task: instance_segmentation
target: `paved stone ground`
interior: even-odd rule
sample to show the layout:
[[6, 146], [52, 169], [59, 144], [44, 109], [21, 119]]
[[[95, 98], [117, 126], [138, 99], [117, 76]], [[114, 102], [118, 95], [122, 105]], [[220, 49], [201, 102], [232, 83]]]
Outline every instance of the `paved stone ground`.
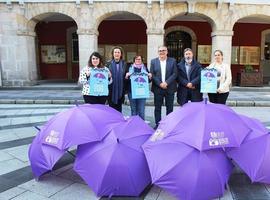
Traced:
[[[94, 194], [79, 176], [72, 170], [74, 158], [66, 153], [63, 158], [59, 161], [52, 172], [43, 176], [40, 181], [34, 180], [32, 174], [29, 164], [27, 153], [30, 144], [37, 131], [33, 126], [41, 126], [50, 118], [55, 114], [69, 108], [72, 105], [56, 105], [50, 104], [46, 105], [32, 104], [0, 104], [0, 200], [5, 200], [9, 199], [16, 200], [50, 200], [82, 200], [86, 199], [93, 200], [99, 199]], [[228, 189], [225, 194], [220, 200], [270, 200], [270, 186], [262, 184], [252, 184], [247, 176], [238, 168], [236, 168], [230, 179]], [[270, 128], [270, 107], [234, 107], [233, 109], [238, 112], [261, 120], [264, 124]], [[169, 194], [157, 187], [154, 186], [147, 190], [139, 198], [123, 198], [117, 197], [111, 198], [117, 200], [175, 200]], [[146, 112], [146, 119], [150, 121], [150, 125], [153, 126], [153, 107], [147, 105]], [[130, 111], [128, 106], [124, 106], [124, 114], [129, 115]], [[105, 200], [106, 198], [100, 198]]]
[[[74, 104], [74, 100], [78, 100], [79, 102], [83, 102], [80, 89], [75, 83], [68, 83], [64, 84], [54, 83], [42, 83], [41, 85], [19, 88], [0, 88], [0, 103], [5, 104], [5, 103], [28, 104]], [[227, 103], [231, 106], [251, 106], [266, 107], [270, 107], [270, 89], [269, 85], [264, 87], [233, 87], [228, 99]], [[153, 97], [152, 92], [149, 99], [147, 99], [147, 105], [153, 105]], [[176, 100], [174, 105], [177, 105]]]

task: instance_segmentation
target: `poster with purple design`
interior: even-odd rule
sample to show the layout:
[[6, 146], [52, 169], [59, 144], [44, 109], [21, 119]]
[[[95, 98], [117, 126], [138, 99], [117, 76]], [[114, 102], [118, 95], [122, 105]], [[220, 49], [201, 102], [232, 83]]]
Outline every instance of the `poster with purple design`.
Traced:
[[108, 96], [109, 93], [108, 88], [109, 81], [108, 80], [108, 70], [102, 69], [92, 69], [91, 72], [89, 81], [90, 87], [90, 95], [93, 96]]
[[149, 88], [149, 82], [148, 77], [146, 73], [134, 73], [130, 75], [131, 83], [131, 87], [132, 99], [149, 98], [150, 93]]
[[201, 88], [200, 92], [203, 93], [217, 93], [217, 70], [215, 69], [205, 69], [201, 70]]

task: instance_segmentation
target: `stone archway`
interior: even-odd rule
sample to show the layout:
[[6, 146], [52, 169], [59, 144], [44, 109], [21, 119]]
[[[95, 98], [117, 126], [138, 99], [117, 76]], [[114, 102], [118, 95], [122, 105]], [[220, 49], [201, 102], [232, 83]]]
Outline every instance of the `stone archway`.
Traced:
[[196, 56], [197, 50], [196, 46], [197, 48], [197, 38], [195, 33], [191, 28], [184, 26], [172, 26], [168, 28], [165, 31], [164, 37], [165, 39], [168, 35], [169, 34], [176, 31], [179, 31], [187, 33], [191, 38], [191, 44], [190, 48], [193, 50], [194, 56], [195, 58]]

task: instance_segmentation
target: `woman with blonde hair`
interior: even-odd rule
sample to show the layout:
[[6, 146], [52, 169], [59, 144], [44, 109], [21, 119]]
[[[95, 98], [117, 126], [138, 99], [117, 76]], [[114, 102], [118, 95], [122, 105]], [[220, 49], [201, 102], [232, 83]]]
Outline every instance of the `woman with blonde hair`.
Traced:
[[232, 81], [232, 78], [230, 65], [227, 64], [223, 62], [223, 52], [220, 50], [215, 50], [214, 53], [214, 57], [215, 61], [208, 66], [207, 69], [216, 69], [217, 71], [217, 93], [208, 93], [209, 98], [210, 102], [215, 103], [222, 104], [226, 104], [226, 101], [229, 95], [230, 86]]

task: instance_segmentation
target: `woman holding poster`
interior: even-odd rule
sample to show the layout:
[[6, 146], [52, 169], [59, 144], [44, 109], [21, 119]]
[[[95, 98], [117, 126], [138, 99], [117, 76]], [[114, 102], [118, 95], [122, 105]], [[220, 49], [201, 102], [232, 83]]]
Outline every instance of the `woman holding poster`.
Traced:
[[131, 116], [138, 115], [144, 120], [145, 118], [145, 106], [146, 98], [149, 97], [149, 80], [150, 80], [152, 76], [149, 72], [146, 66], [145, 67], [142, 61], [142, 56], [138, 55], [134, 57], [133, 61], [134, 63], [129, 67], [129, 71], [126, 74], [125, 78], [127, 81], [126, 88], [127, 86], [128, 95], [130, 103], [131, 111]]
[[226, 104], [226, 101], [229, 95], [229, 91], [232, 79], [231, 70], [230, 66], [228, 64], [224, 63], [223, 62], [223, 52], [220, 50], [215, 50], [214, 52], [214, 56], [215, 62], [211, 64], [206, 68], [209, 69], [216, 69], [217, 71], [217, 93], [208, 93], [209, 99], [212, 103]]
[[108, 85], [112, 82], [111, 75], [111, 74], [108, 68], [104, 66], [102, 60], [102, 56], [97, 52], [93, 52], [90, 56], [88, 63], [88, 65], [81, 70], [79, 78], [79, 82], [83, 85], [82, 89], [82, 93], [85, 103], [94, 104], [105, 104], [108, 97]]

